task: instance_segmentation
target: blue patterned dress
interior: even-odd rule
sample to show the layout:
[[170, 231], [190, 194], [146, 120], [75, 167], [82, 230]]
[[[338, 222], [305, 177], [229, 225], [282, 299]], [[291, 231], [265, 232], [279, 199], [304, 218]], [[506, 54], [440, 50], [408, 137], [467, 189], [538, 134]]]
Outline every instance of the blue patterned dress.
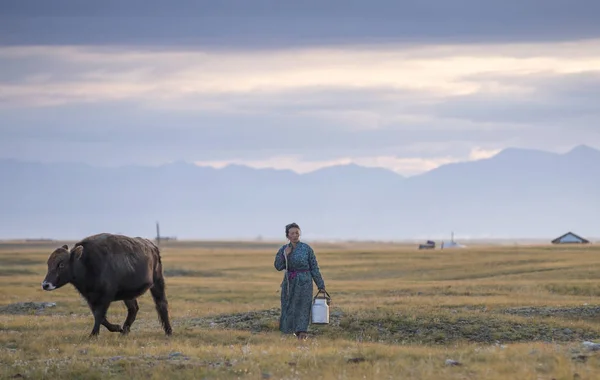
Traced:
[[[306, 332], [310, 321], [313, 293], [313, 279], [319, 290], [325, 288], [324, 279], [323, 281], [313, 249], [307, 244], [302, 242], [298, 242], [295, 249], [288, 255], [288, 271], [287, 276], [289, 280], [289, 289], [285, 274], [281, 286], [281, 314], [279, 324], [279, 329], [284, 333], [289, 333]], [[275, 268], [279, 271], [286, 269], [285, 255], [284, 251], [287, 246], [287, 244], [279, 249], [276, 255], [274, 263]]]

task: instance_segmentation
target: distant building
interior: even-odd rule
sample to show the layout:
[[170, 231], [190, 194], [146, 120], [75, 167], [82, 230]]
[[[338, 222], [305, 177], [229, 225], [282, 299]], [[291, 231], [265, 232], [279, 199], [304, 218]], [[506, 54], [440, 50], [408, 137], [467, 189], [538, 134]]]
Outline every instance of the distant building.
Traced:
[[424, 249], [435, 249], [435, 242], [430, 240], [427, 240], [426, 244], [419, 244], [418, 248], [419, 250]]
[[571, 232], [569, 232], [551, 241], [552, 244], [586, 244], [591, 243], [586, 239], [585, 239]]
[[450, 242], [448, 242], [442, 241], [441, 246], [442, 251], [445, 248], [465, 248], [465, 246], [461, 244], [456, 242], [454, 239], [454, 232], [451, 232], [451, 238]]

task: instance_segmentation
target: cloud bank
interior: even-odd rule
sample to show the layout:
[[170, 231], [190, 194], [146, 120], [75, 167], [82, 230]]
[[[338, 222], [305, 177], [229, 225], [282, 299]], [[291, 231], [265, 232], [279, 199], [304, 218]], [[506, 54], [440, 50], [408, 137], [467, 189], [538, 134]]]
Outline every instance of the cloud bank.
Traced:
[[[256, 2], [190, 3], [188, 8], [160, 5], [144, 7], [137, 1], [85, 5], [63, 0], [52, 4], [3, 1], [0, 24], [0, 157], [47, 161], [78, 161], [101, 165], [156, 164], [180, 160], [215, 166], [238, 163], [252, 166], [286, 168], [304, 172], [325, 166], [352, 162], [367, 166], [382, 166], [406, 175], [417, 174], [445, 163], [483, 158], [510, 146], [565, 151], [582, 142], [600, 148], [600, 111], [600, 25], [592, 16], [600, 5], [594, 2], [569, 3], [559, 1], [489, 4], [484, 8], [475, 1], [430, 2], [378, 2], [379, 6], [351, 5], [336, 8], [336, 3], [276, 5], [262, 0]], [[186, 30], [192, 23], [199, 28]]]

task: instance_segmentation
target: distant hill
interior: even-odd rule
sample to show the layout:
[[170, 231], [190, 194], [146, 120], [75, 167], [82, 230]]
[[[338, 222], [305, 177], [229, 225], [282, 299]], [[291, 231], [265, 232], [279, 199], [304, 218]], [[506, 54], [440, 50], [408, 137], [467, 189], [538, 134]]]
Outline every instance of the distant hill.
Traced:
[[583, 145], [565, 154], [557, 154], [533, 150], [509, 148], [488, 159], [444, 165], [421, 175], [406, 178], [386, 169], [362, 167], [354, 164], [329, 167], [305, 174], [298, 174], [289, 170], [255, 169], [238, 165], [217, 169], [179, 162], [158, 167], [127, 166], [116, 168], [104, 168], [78, 164], [47, 164], [0, 160], [0, 175], [2, 179], [0, 238], [77, 238], [100, 231], [117, 232], [151, 237], [154, 233], [154, 222], [159, 220], [163, 234], [183, 238], [227, 238], [282, 237], [283, 225], [295, 220], [303, 227], [307, 238], [390, 239], [447, 237], [454, 230], [457, 237], [555, 237], [569, 230], [589, 237], [600, 236], [600, 151]]

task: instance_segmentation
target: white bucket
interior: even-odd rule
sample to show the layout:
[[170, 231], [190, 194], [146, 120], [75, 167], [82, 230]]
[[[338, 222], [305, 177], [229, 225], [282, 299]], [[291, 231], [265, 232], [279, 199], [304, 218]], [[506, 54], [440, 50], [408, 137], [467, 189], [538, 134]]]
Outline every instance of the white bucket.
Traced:
[[322, 299], [317, 299], [313, 302], [312, 309], [312, 324], [329, 324], [329, 307], [327, 304], [325, 299], [321, 298]]
[[329, 307], [330, 299], [328, 293], [327, 296], [329, 298], [317, 298], [319, 294], [318, 292], [313, 301], [311, 317], [313, 324], [329, 324]]

